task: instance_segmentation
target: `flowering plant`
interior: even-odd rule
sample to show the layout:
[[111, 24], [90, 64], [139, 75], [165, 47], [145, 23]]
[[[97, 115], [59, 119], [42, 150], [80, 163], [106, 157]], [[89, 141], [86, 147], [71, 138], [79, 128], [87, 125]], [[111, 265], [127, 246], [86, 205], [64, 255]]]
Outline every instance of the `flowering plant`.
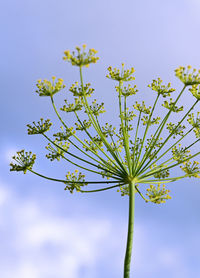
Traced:
[[[72, 103], [66, 98], [64, 106], [59, 109], [64, 113], [74, 114], [76, 121], [73, 126], [68, 125], [61, 116], [54, 102], [54, 95], [65, 88], [64, 81], [53, 76], [51, 81], [45, 80], [38, 80], [36, 93], [40, 96], [50, 98], [54, 110], [62, 125], [59, 131], [53, 135], [54, 139], [47, 135], [52, 125], [49, 119], [45, 120], [41, 119], [37, 122], [27, 125], [29, 135], [40, 134], [48, 140], [46, 148], [49, 153], [45, 156], [52, 161], [63, 159], [79, 168], [72, 173], [68, 172], [65, 179], [59, 179], [45, 176], [32, 169], [36, 159], [35, 154], [21, 150], [13, 158], [17, 163], [11, 162], [11, 171], [31, 172], [46, 179], [63, 183], [66, 190], [71, 193], [75, 191], [83, 193], [99, 192], [115, 188], [123, 196], [127, 195], [129, 199], [129, 210], [128, 233], [124, 264], [124, 278], [130, 277], [130, 268], [132, 249], [134, 218], [134, 205], [136, 192], [146, 202], [152, 202], [156, 204], [164, 203], [171, 198], [165, 184], [189, 177], [199, 178], [200, 170], [197, 161], [193, 160], [200, 152], [195, 152], [194, 146], [200, 141], [200, 112], [191, 113], [200, 100], [200, 72], [187, 67], [180, 67], [175, 70], [175, 74], [183, 82], [183, 87], [180, 93], [176, 93], [169, 82], [165, 86], [160, 78], [153, 80], [148, 87], [155, 92], [155, 99], [152, 106], [147, 107], [144, 101], [140, 103], [136, 101], [132, 103], [129, 99], [138, 92], [136, 85], [130, 84], [134, 79], [134, 68], [126, 69], [123, 63], [121, 69], [108, 67], [108, 73], [106, 77], [118, 83], [115, 87], [119, 102], [119, 119], [120, 123], [118, 129], [109, 123], [102, 125], [100, 121], [100, 115], [105, 113], [104, 103], [97, 103], [97, 99], [89, 100], [95, 92], [90, 83], [84, 84], [82, 70], [89, 65], [98, 62], [97, 51], [93, 49], [86, 50], [86, 44], [82, 48], [78, 47], [72, 53], [68, 50], [64, 52], [64, 60], [79, 68], [80, 84], [76, 81], [69, 89], [74, 99]], [[179, 100], [188, 86], [194, 100], [193, 104], [188, 111], [183, 112], [183, 106], [178, 106]], [[101, 179], [93, 181], [86, 179], [79, 169], [96, 174]], [[161, 100], [164, 111], [162, 118], [156, 115], [156, 108]], [[189, 145], [182, 146], [186, 137], [194, 131], [194, 138]], [[170, 115], [180, 113], [179, 121], [174, 123], [169, 122]], [[86, 185], [90, 187], [95, 184], [101, 185], [100, 189], [94, 188], [85, 189]], [[178, 166], [183, 173], [172, 171]], [[79, 151], [79, 155], [75, 154], [74, 150]], [[144, 194], [145, 185], [149, 186], [146, 190]], [[175, 99], [170, 98], [172, 93]], [[160, 137], [165, 134], [165, 139]]]

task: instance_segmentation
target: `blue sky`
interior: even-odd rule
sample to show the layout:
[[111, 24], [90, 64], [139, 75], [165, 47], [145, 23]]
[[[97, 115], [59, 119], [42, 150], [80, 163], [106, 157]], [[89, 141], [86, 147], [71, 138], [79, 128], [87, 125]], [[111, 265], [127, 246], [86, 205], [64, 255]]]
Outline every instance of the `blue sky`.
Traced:
[[[44, 174], [62, 178], [71, 166], [61, 163], [51, 163], [45, 159], [46, 143], [42, 137], [27, 136], [26, 125], [42, 117], [51, 119], [55, 124], [59, 125], [47, 98], [39, 98], [35, 92], [35, 83], [38, 78], [62, 77], [68, 87], [79, 78], [76, 68], [66, 64], [62, 59], [63, 51], [85, 43], [90, 47], [99, 50], [100, 61], [84, 71], [85, 81], [90, 82], [95, 89], [98, 100], [104, 101], [107, 112], [101, 119], [110, 119], [115, 111], [113, 107], [117, 100], [113, 82], [105, 78], [108, 65], [119, 66], [123, 61], [127, 67], [134, 66], [137, 85], [139, 89], [138, 100], [145, 99], [150, 105], [153, 93], [146, 86], [155, 78], [160, 77], [166, 82], [172, 82], [172, 86], [180, 90], [183, 85], [174, 77], [174, 70], [177, 66], [190, 64], [194, 67], [200, 68], [199, 36], [200, 22], [199, 14], [200, 4], [199, 0], [171, 1], [143, 1], [104, 1], [19, 0], [0, 2], [1, 58], [0, 68], [1, 74], [1, 107], [0, 182], [0, 229], [1, 239], [0, 262], [0, 276], [4, 278], [65, 278], [83, 278], [122, 277], [124, 251], [126, 242], [128, 207], [128, 199], [122, 196], [114, 190], [91, 195], [71, 194], [63, 190], [62, 185], [44, 180], [30, 174], [10, 173], [8, 165], [14, 152], [23, 148], [37, 153], [36, 169]], [[132, 272], [132, 276], [137, 278], [152, 277], [200, 277], [199, 253], [200, 243], [199, 237], [200, 225], [199, 215], [200, 205], [199, 199], [200, 181], [195, 179], [187, 179], [170, 185], [172, 199], [163, 205], [146, 204], [138, 197], [136, 201], [136, 209]], [[195, 101], [187, 91], [182, 98], [182, 102], [187, 108]], [[63, 97], [58, 95], [56, 99], [57, 105], [62, 105]]]

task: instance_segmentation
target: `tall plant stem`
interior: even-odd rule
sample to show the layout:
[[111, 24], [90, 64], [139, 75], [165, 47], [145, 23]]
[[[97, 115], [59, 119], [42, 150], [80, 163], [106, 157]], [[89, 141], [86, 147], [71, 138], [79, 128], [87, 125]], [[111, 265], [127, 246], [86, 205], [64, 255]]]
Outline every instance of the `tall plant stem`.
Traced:
[[128, 230], [127, 241], [125, 257], [124, 264], [124, 278], [129, 278], [130, 276], [130, 269], [131, 261], [132, 249], [133, 239], [134, 221], [134, 217], [135, 199], [135, 181], [131, 181], [129, 184], [129, 213]]

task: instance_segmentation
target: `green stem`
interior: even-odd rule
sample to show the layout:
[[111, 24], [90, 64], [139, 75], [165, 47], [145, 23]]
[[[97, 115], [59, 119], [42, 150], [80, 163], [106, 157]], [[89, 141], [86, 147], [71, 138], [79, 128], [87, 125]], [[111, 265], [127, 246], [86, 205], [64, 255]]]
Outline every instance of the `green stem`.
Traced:
[[124, 278], [129, 278], [130, 276], [130, 269], [131, 261], [132, 249], [133, 239], [134, 221], [134, 216], [135, 198], [135, 182], [133, 181], [132, 180], [129, 184], [129, 216], [128, 229], [127, 242], [125, 258], [124, 263]]
[[135, 136], [135, 140], [133, 154], [132, 170], [132, 171], [134, 174], [136, 167], [136, 158], [135, 160], [136, 156], [136, 146], [138, 133], [139, 127], [141, 116], [141, 111], [140, 111], [138, 119], [136, 131]]
[[[160, 95], [161, 94], [158, 94], [153, 106], [152, 110], [151, 111], [151, 115], [150, 113], [149, 119], [147, 123], [143, 137], [141, 146], [139, 154], [136, 161], [136, 169], [137, 167], [140, 163], [140, 158], [143, 148], [146, 137], [149, 127], [151, 124], [151, 118], [155, 109], [158, 99]], [[141, 162], [142, 164], [142, 161]]]
[[[82, 141], [73, 133], [72, 132], [72, 136], [76, 138], [82, 145], [82, 146], [86, 147], [97, 157], [102, 161], [105, 166], [106, 164], [108, 168], [113, 168], [111, 164], [112, 163], [110, 163], [106, 161], [96, 153], [87, 145]], [[68, 127], [62, 119], [56, 108], [53, 98], [52, 96], [51, 99], [54, 110], [57, 115], [59, 119], [66, 129], [68, 128]], [[93, 157], [89, 155], [78, 147], [77, 144], [73, 143], [70, 139], [67, 140], [76, 148], [81, 152], [92, 159], [96, 161]], [[112, 162], [111, 158], [110, 158], [103, 152], [108, 159]], [[115, 164], [117, 169], [119, 169], [117, 165]]]
[[198, 99], [192, 106], [189, 110], [184, 116], [181, 120], [182, 121], [179, 121], [174, 131], [168, 135], [168, 136], [162, 144], [155, 153], [152, 159], [146, 164], [144, 168], [149, 167], [155, 163], [161, 158], [171, 149], [187, 135], [193, 130], [193, 127], [186, 133], [175, 143], [166, 151], [158, 158], [149, 166], [148, 166], [150, 163], [156, 156], [163, 147], [167, 142], [173, 135], [180, 125], [184, 120], [189, 113], [190, 113], [192, 109], [193, 110], [195, 106], [199, 101]]
[[[111, 168], [104, 168], [104, 166], [102, 163], [96, 160], [101, 165], [97, 165], [89, 161], [84, 159], [79, 156], [72, 154], [74, 153], [70, 153], [70, 152], [65, 150], [65, 149], [58, 145], [53, 141], [46, 135], [43, 132], [43, 136], [50, 142], [55, 146], [58, 148], [71, 156], [80, 160], [95, 167], [99, 169], [101, 169], [115, 175], [116, 176], [120, 176], [118, 173], [113, 170], [114, 171], [108, 170]], [[102, 164], [103, 166], [101, 166]]]
[[[107, 149], [107, 151], [111, 154], [114, 159], [114, 161], [112, 161], [110, 157], [102, 150], [102, 151], [106, 157], [107, 157], [109, 161], [110, 159], [111, 165], [112, 163], [119, 169], [120, 166], [120, 169], [125, 173], [123, 174], [127, 174], [127, 173], [126, 169], [117, 156], [110, 145], [107, 141], [105, 137], [99, 128], [98, 124], [95, 119], [92, 111], [91, 110], [86, 98], [85, 94], [83, 94], [83, 98], [84, 102], [83, 103], [86, 110], [88, 116], [91, 121], [94, 128], [97, 132], [101, 139]], [[80, 67], [80, 77], [82, 90], [84, 93], [84, 88], [82, 72], [82, 67]], [[117, 164], [118, 162], [118, 166]]]
[[103, 191], [118, 187], [124, 185], [124, 183], [123, 183], [121, 184], [120, 184], [108, 187], [94, 190], [80, 190], [82, 189], [78, 190], [82, 193], [91, 193]]
[[119, 183], [119, 181], [118, 180], [114, 181], [87, 181], [89, 182], [85, 181], [81, 182], [81, 181], [78, 182], [74, 181], [62, 180], [49, 177], [46, 176], [36, 172], [29, 168], [28, 169], [29, 171], [43, 178], [54, 181], [59, 182], [61, 182], [67, 184], [77, 184], [75, 183], [84, 184], [106, 184]]
[[[191, 160], [192, 158], [198, 156], [196, 155], [200, 155], [200, 152], [197, 152], [197, 153], [189, 157], [188, 157], [180, 162], [177, 163], [165, 168], [165, 170], [168, 170], [177, 166], [178, 165], [182, 164], [184, 162]], [[145, 175], [145, 177], [151, 176], [151, 174], [147, 174], [149, 175]], [[154, 174], [156, 174], [161, 170], [157, 170], [159, 171], [154, 172]]]
[[[120, 155], [116, 147], [116, 145], [111, 135], [110, 136], [112, 141], [114, 146], [115, 146], [116, 150], [114, 150], [114, 152], [116, 156], [124, 167], [126, 167], [123, 161], [123, 160]], [[101, 133], [102, 135], [103, 133], [101, 127], [98, 120], [98, 119], [96, 115], [96, 121], [99, 129]]]
[[[94, 170], [84, 167], [76, 163], [69, 159], [68, 159], [63, 155], [61, 155], [61, 157], [70, 163], [78, 167], [87, 171], [88, 171], [98, 174], [102, 176], [102, 173], [100, 172], [98, 172]], [[107, 177], [116, 177], [114, 178], [119, 179], [119, 177], [117, 177], [113, 175], [113, 176], [105, 174], [103, 174]], [[56, 152], [56, 149], [53, 150]]]
[[[183, 89], [181, 91], [175, 101], [174, 104], [164, 118], [160, 124], [152, 138], [150, 143], [146, 151], [142, 161], [139, 166], [136, 172], [136, 176], [137, 174], [143, 166], [148, 158], [156, 143], [159, 138], [160, 135], [171, 113], [174, 107], [180, 98], [184, 91], [186, 87], [186, 85], [184, 85]], [[154, 156], [147, 164], [148, 166], [149, 164], [158, 152], [158, 150], [154, 155]], [[162, 145], [163, 147], [163, 144]]]
[[[175, 146], [185, 137], [195, 128], [192, 127], [188, 132], [184, 134], [181, 138], [172, 145], [161, 155], [148, 166], [148, 168], [152, 168], [150, 167], [157, 162], [159, 160], [166, 154]], [[145, 169], [147, 169], [146, 164], [145, 167], [140, 170], [143, 171]], [[163, 145], [165, 143], [164, 141]]]
[[[132, 167], [131, 165], [132, 161], [130, 159], [129, 142], [129, 138], [128, 129], [126, 127], [126, 111], [124, 111], [124, 119], [123, 121], [122, 114], [123, 114], [122, 107], [122, 98], [121, 100], [122, 92], [122, 81], [119, 81], [119, 96], [118, 94], [119, 102], [119, 108], [121, 123], [122, 132], [123, 136], [124, 147], [126, 155], [127, 162], [129, 170], [129, 173], [132, 174]], [[126, 110], [126, 105], [124, 102], [124, 107]]]

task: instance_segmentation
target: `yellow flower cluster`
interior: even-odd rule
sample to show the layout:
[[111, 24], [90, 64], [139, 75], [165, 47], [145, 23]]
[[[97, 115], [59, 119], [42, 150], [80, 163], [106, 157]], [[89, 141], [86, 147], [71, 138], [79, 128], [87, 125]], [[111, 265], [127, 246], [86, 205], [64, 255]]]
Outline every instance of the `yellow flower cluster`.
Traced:
[[53, 76], [51, 81], [46, 80], [46, 79], [42, 81], [41, 79], [38, 80], [36, 85], [38, 89], [39, 90], [35, 90], [37, 91], [35, 92], [39, 94], [39, 96], [52, 96], [56, 93], [60, 91], [61, 89], [65, 88], [65, 85], [63, 85], [64, 80], [60, 78], [59, 77], [57, 82], [55, 82], [56, 78], [57, 77]]
[[157, 80], [153, 80], [153, 82], [149, 85], [147, 86], [150, 88], [158, 93], [158, 94], [163, 96], [164, 97], [170, 96], [172, 94], [170, 93], [176, 90], [172, 88], [171, 87], [171, 83], [169, 83], [166, 85], [162, 85], [162, 81], [159, 77]]
[[69, 89], [69, 91], [73, 93], [74, 97], [81, 97], [85, 96], [86, 97], [90, 97], [94, 91], [94, 89], [90, 87], [91, 84], [90, 83], [86, 83], [86, 84], [82, 86], [78, 86], [78, 82], [75, 82]]
[[190, 161], [186, 161], [182, 164], [184, 165], [179, 167], [186, 173], [188, 177], [191, 177], [200, 178], [200, 168], [198, 167], [199, 163], [198, 161], [193, 161], [193, 163]]
[[81, 186], [87, 185], [87, 182], [86, 184], [84, 177], [85, 179], [85, 175], [84, 175], [80, 172], [77, 170], [75, 170], [74, 173], [72, 173], [68, 172], [66, 176], [67, 181], [66, 179], [67, 187], [66, 185], [65, 190], [69, 190], [72, 194], [75, 189], [78, 193], [80, 190]]
[[150, 186], [147, 190], [147, 194], [145, 194], [149, 197], [150, 201], [157, 204], [166, 203], [166, 200], [171, 199], [171, 197], [168, 193], [171, 191], [167, 189], [166, 189], [164, 184], [163, 183], [162, 188], [160, 184], [156, 185], [158, 186], [150, 185]]
[[189, 90], [197, 100], [200, 100], [200, 86], [197, 84], [193, 85], [192, 86]]
[[[138, 91], [136, 85], [135, 85], [132, 87], [129, 83], [127, 87], [123, 87], [121, 90], [121, 92], [122, 96], [127, 97], [133, 95], [135, 95]], [[117, 92], [119, 93], [120, 89], [120, 88], [119, 86], [115, 86]]]
[[52, 124], [50, 121], [50, 119], [48, 119], [44, 121], [42, 117], [37, 123], [33, 122], [33, 125], [27, 124], [28, 130], [28, 134], [31, 135], [38, 134], [42, 134], [49, 130]]
[[112, 79], [118, 81], [130, 81], [135, 79], [135, 76], [134, 78], [133, 74], [135, 71], [135, 69], [133, 67], [130, 69], [125, 70], [124, 68], [124, 64], [122, 62], [122, 68], [121, 72], [120, 70], [116, 68], [112, 69], [111, 65], [107, 70], [110, 72], [106, 75], [107, 78]]
[[31, 152], [26, 152], [23, 150], [17, 152], [17, 156], [13, 156], [12, 159], [13, 159], [19, 164], [10, 163], [11, 168], [10, 171], [23, 171], [25, 175], [28, 169], [32, 169], [32, 168], [34, 164], [36, 159], [36, 155]]
[[83, 44], [82, 49], [82, 51], [80, 47], [76, 47], [77, 54], [74, 50], [72, 53], [68, 50], [64, 51], [64, 55], [63, 60], [69, 61], [72, 65], [79, 66], [79, 67], [84, 66], [88, 67], [90, 63], [96, 63], [99, 59], [99, 57], [96, 57], [97, 52], [96, 50], [92, 48], [87, 52], [85, 50], [87, 45]]
[[191, 66], [187, 66], [187, 68], [181, 66], [175, 70], [175, 75], [187, 86], [189, 85], [193, 85], [200, 84], [200, 70], [196, 71], [198, 70], [194, 69], [191, 72], [192, 67]]
[[147, 107], [146, 106], [144, 101], [142, 101], [142, 104], [139, 104], [136, 100], [135, 105], [133, 105], [134, 109], [135, 109], [142, 113], [146, 114], [150, 114], [152, 106], [151, 108], [151, 106]]

